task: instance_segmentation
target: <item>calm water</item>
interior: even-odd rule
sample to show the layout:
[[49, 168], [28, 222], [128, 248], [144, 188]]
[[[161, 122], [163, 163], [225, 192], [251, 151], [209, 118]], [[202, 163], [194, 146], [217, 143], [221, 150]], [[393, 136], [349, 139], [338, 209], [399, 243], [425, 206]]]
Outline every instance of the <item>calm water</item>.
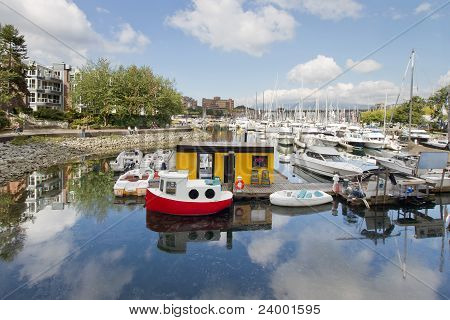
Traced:
[[[271, 206], [266, 202], [236, 203], [232, 211], [205, 218], [183, 218], [145, 212], [141, 199], [116, 200], [112, 194], [113, 176], [104, 160], [90, 160], [36, 172], [22, 180], [12, 182], [2, 189], [0, 195], [0, 297], [10, 299], [301, 299], [311, 298], [332, 299], [354, 298], [395, 299], [447, 299], [450, 295], [450, 246], [448, 226], [450, 197], [438, 198], [437, 205], [430, 208], [394, 208], [375, 211], [349, 208], [338, 202], [309, 209], [284, 209]], [[234, 139], [228, 132], [217, 139]]]

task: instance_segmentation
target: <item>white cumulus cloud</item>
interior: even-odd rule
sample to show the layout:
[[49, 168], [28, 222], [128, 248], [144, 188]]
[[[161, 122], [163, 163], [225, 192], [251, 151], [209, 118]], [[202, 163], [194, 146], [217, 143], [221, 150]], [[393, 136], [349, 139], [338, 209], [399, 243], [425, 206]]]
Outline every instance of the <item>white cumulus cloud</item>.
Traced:
[[111, 12], [107, 9], [102, 7], [96, 7], [96, 11], [99, 13], [103, 13], [107, 14]]
[[422, 3], [418, 6], [415, 9], [415, 14], [418, 14], [430, 11], [431, 9], [431, 4], [427, 2], [423, 2], [425, 3]]
[[[347, 83], [339, 82], [329, 86], [325, 89], [320, 90], [316, 87], [311, 87], [271, 90], [264, 90], [264, 96], [267, 108], [274, 107], [276, 101], [279, 105], [288, 104], [295, 104], [304, 99], [305, 104], [310, 104], [315, 102], [316, 98], [318, 98], [321, 106], [325, 101], [326, 96], [330, 102], [339, 101], [340, 105], [368, 104], [383, 103], [385, 99], [386, 92], [388, 96], [388, 103], [393, 102], [398, 94], [399, 90], [398, 86], [391, 82], [386, 80], [370, 80], [357, 83]], [[236, 100], [236, 105], [244, 104], [248, 101], [254, 101], [254, 97], [247, 97]], [[262, 92], [258, 96], [258, 101], [262, 101]]]
[[[381, 68], [382, 66], [380, 63], [372, 59], [362, 60], [357, 66], [353, 67], [353, 70], [358, 72], [365, 73], [375, 71]], [[347, 59], [346, 64], [347, 67], [351, 67], [355, 65], [358, 61], [354, 61], [351, 59]]]
[[277, 41], [284, 41], [290, 39], [294, 36], [294, 31], [296, 24], [295, 19], [287, 12], [269, 5], [258, 6], [253, 9], [243, 9], [244, 0], [193, 0], [190, 8], [176, 12], [175, 14], [167, 18], [166, 22], [172, 27], [180, 29], [187, 34], [192, 36], [214, 48], [218, 48], [228, 51], [241, 51], [254, 56], [261, 56], [267, 49], [270, 44]]
[[[150, 41], [143, 33], [133, 30], [130, 24], [124, 23], [115, 28], [115, 32], [109, 36], [102, 35], [96, 31], [85, 13], [71, 0], [4, 0], [6, 4], [34, 23], [34, 25], [16, 13], [5, 6], [0, 5], [0, 21], [4, 24], [13, 24], [25, 38], [28, 48], [28, 55], [30, 59], [46, 64], [63, 61], [75, 65], [85, 64], [86, 60], [76, 53], [95, 59], [95, 55], [101, 56], [109, 53], [128, 52], [141, 52]], [[68, 45], [72, 50], [64, 46], [43, 30], [48, 32]], [[130, 38], [136, 40], [126, 42]]]
[[339, 20], [350, 17], [355, 18], [361, 16], [362, 6], [359, 2], [352, 0], [260, 0], [263, 2], [268, 2], [273, 3], [284, 9], [297, 9], [317, 16], [325, 20]]
[[318, 55], [316, 58], [309, 61], [305, 63], [297, 65], [288, 72], [287, 76], [289, 80], [299, 82], [303, 81], [306, 83], [315, 83], [328, 81], [336, 76], [341, 72], [341, 68], [337, 64], [333, 58], [322, 55]]

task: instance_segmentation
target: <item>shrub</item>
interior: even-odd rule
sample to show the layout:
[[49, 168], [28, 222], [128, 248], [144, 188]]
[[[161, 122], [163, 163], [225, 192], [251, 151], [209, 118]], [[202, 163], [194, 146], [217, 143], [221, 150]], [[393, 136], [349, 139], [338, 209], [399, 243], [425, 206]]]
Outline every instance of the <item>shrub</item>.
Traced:
[[8, 118], [6, 117], [6, 113], [4, 111], [0, 110], [0, 129], [2, 129], [8, 127], [10, 124], [10, 122]]
[[65, 116], [64, 112], [57, 110], [49, 108], [41, 108], [34, 112], [33, 111], [33, 116], [40, 119], [56, 120], [60, 121], [65, 120]]

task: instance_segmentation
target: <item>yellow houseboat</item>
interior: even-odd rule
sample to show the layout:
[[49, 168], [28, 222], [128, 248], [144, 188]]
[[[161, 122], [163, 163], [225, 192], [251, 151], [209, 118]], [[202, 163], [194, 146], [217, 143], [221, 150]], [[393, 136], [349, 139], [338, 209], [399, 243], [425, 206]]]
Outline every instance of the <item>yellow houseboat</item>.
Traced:
[[176, 162], [176, 170], [189, 170], [189, 179], [211, 179], [218, 176], [222, 182], [227, 183], [234, 182], [239, 175], [246, 184], [269, 184], [273, 181], [274, 167], [274, 147], [266, 144], [262, 144], [245, 142], [205, 142], [203, 143], [181, 144], [177, 145]]

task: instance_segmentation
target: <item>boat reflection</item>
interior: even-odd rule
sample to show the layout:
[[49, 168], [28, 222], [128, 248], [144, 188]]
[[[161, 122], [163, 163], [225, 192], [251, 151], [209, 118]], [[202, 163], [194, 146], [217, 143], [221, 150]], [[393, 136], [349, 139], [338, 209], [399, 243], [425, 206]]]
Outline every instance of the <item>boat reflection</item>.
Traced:
[[151, 230], [159, 233], [157, 247], [161, 250], [170, 253], [186, 253], [189, 242], [206, 242], [219, 241], [225, 232], [226, 234], [226, 249], [232, 249], [233, 243], [233, 232], [261, 230], [270, 230], [272, 227], [272, 214], [269, 208], [263, 205], [252, 203], [238, 203], [228, 210], [209, 216], [181, 216], [169, 215], [157, 212], [147, 211], [146, 216], [146, 221], [147, 227]]
[[332, 204], [328, 203], [328, 204], [319, 205], [312, 207], [282, 207], [273, 205], [269, 208], [273, 214], [285, 216], [298, 216], [330, 212], [330, 210], [335, 213], [336, 207], [338, 203], [336, 199]]

